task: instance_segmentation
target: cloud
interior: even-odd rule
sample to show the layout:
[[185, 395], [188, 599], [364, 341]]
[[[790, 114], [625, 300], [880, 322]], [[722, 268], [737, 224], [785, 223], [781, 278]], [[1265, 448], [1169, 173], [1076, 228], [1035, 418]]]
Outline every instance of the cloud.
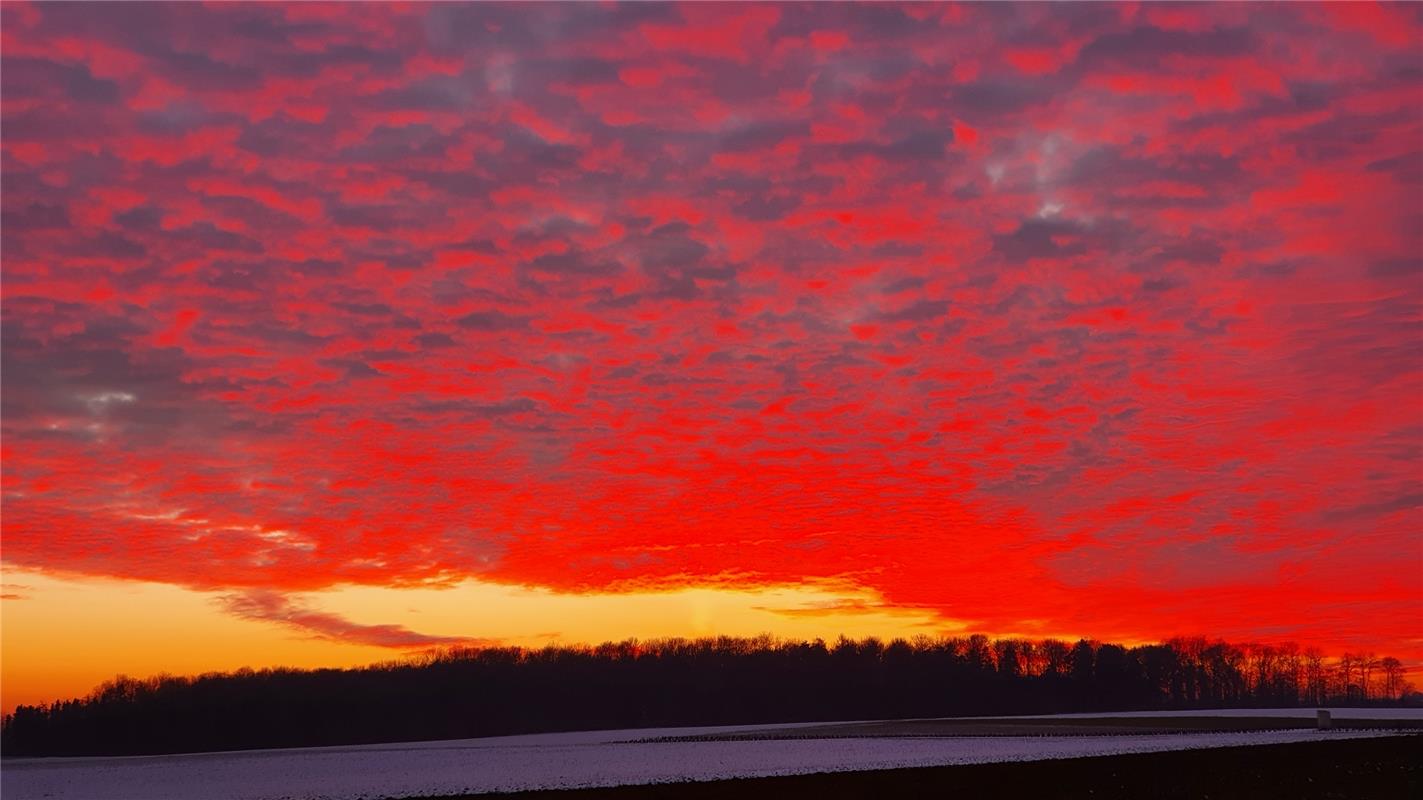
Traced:
[[459, 317], [455, 322], [462, 328], [479, 331], [496, 331], [517, 330], [526, 327], [529, 318], [508, 315], [498, 311], [474, 311]]
[[493, 644], [491, 640], [425, 635], [398, 625], [364, 625], [352, 622], [338, 615], [311, 609], [277, 591], [259, 589], [223, 596], [218, 602], [225, 612], [244, 619], [276, 622], [313, 637], [348, 643], [394, 648], [426, 647], [456, 644]]
[[[1423, 586], [1405, 559], [1418, 529], [1419, 268], [1418, 13], [1399, 6], [1373, 12], [1299, 6], [753, 6], [720, 17], [697, 5], [383, 6], [333, 18], [314, 5], [159, 5], [106, 9], [6, 4], [3, 121], [3, 458], [6, 563], [182, 584], [241, 597], [251, 612], [320, 614], [247, 592], [308, 592], [340, 584], [417, 585], [472, 577], [562, 591], [736, 580], [751, 586], [835, 577], [860, 583], [885, 600], [1008, 631], [1026, 620], [1103, 637], [1151, 638], [1206, 624], [1309, 625], [1315, 637], [1368, 635], [1405, 644]], [[1341, 568], [1392, 612], [1347, 622], [1341, 593], [1296, 608], [1299, 585], [1334, 584]], [[1197, 607], [1193, 593], [1228, 586], [1239, 612], [1226, 620]]]
[[778, 615], [795, 618], [802, 617], [828, 617], [849, 614], [872, 614], [894, 609], [897, 607], [861, 600], [835, 600], [789, 608], [783, 607], [753, 606], [754, 609]]

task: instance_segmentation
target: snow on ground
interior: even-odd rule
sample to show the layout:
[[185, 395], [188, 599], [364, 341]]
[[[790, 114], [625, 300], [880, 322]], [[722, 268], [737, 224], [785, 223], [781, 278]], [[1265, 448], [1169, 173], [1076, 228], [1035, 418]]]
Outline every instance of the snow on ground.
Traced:
[[1244, 717], [1315, 718], [1317, 710], [1329, 710], [1333, 720], [1423, 720], [1423, 708], [1354, 708], [1308, 707], [1304, 708], [1251, 708], [1117, 712], [1098, 712], [1002, 717], [979, 717], [979, 719], [1033, 719], [1171, 717]]
[[23, 759], [6, 761], [0, 769], [0, 794], [7, 800], [348, 800], [546, 788], [562, 788], [905, 767], [1035, 760], [1126, 753], [1385, 736], [1381, 732], [1292, 730], [1259, 732], [1075, 737], [903, 738], [635, 743], [626, 739], [662, 735], [753, 730], [781, 725], [570, 733], [400, 744], [115, 758]]

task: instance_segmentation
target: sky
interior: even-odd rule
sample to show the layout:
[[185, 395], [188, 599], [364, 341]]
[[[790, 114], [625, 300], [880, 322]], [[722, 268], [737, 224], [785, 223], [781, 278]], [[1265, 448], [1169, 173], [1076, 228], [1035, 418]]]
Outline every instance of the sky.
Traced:
[[3, 204], [3, 593], [3, 706], [80, 694], [114, 674], [368, 663], [447, 643], [537, 644], [674, 635], [890, 636], [968, 632], [1142, 642], [1189, 634], [1379, 652], [1423, 664], [1423, 5], [1394, 4], [670, 5], [7, 4], [0, 8]]

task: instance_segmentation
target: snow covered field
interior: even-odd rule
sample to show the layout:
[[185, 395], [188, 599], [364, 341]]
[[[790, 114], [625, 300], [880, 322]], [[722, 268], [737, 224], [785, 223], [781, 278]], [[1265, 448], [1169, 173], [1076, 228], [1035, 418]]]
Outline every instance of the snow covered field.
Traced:
[[1248, 718], [1273, 717], [1284, 718], [1315, 718], [1317, 710], [1329, 710], [1333, 720], [1423, 720], [1423, 708], [1353, 708], [1310, 707], [1306, 708], [1184, 710], [1176, 711], [1148, 711], [1104, 713], [1098, 712], [1008, 717], [984, 717], [980, 719], [1026, 719], [1121, 718], [1219, 717]]
[[[954, 738], [861, 738], [760, 741], [669, 742], [633, 743], [633, 739], [793, 727], [774, 725], [580, 732], [399, 744], [118, 758], [21, 759], [5, 761], [0, 771], [0, 794], [7, 800], [325, 800], [349, 800], [562, 787], [596, 786], [854, 770], [1031, 760], [1242, 745], [1364, 738], [1385, 734], [1372, 731], [1320, 731], [1308, 730], [1131, 736]], [[1296, 711], [1253, 711], [1201, 713], [1294, 716]], [[1366, 718], [1394, 716], [1369, 709]]]

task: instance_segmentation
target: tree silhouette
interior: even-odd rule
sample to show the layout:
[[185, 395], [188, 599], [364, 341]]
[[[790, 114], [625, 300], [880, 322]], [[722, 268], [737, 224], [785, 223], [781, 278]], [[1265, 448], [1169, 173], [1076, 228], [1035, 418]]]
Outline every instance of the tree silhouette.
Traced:
[[991, 639], [977, 634], [966, 638], [839, 639], [833, 644], [758, 637], [609, 642], [592, 647], [448, 648], [402, 661], [344, 670], [247, 669], [189, 677], [114, 678], [83, 698], [15, 709], [0, 729], [3, 756], [133, 754], [454, 738], [581, 729], [914, 717], [1357, 702], [1366, 696], [1397, 700], [1411, 691], [1401, 661], [1347, 655], [1331, 668], [1320, 651], [1285, 646], [1242, 646], [1193, 638], [1131, 648], [1083, 639], [1070, 646], [1058, 640]]

